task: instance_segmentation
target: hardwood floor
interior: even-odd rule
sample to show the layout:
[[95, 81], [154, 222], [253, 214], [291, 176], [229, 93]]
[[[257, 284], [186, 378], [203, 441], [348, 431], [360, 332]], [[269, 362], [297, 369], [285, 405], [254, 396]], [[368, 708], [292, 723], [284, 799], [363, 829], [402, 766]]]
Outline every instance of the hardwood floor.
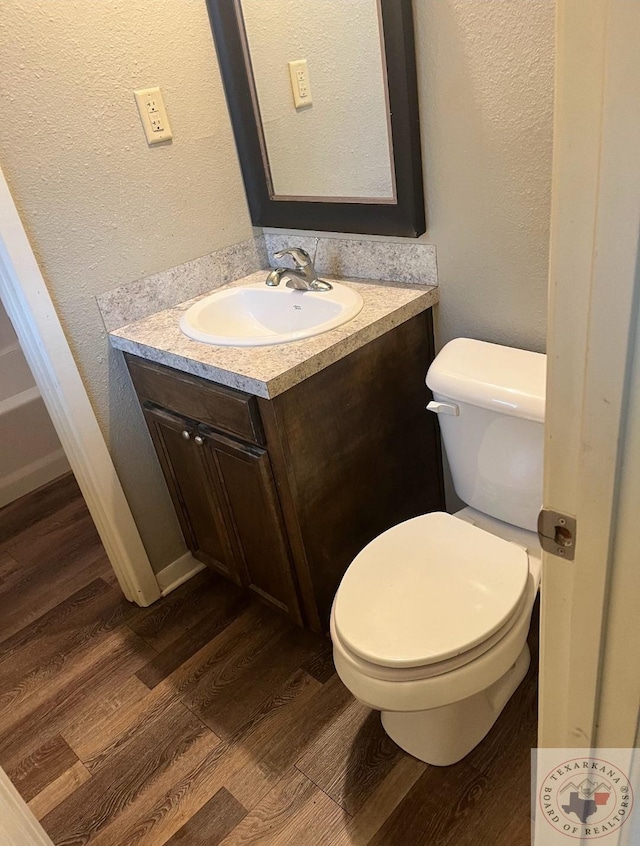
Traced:
[[210, 572], [202, 573], [149, 609], [140, 609], [123, 600], [76, 485], [69, 478], [0, 512], [0, 762], [57, 846], [258, 846], [455, 846], [526, 846], [530, 841], [529, 755], [536, 738], [536, 674], [532, 669], [487, 739], [462, 763], [443, 769], [426, 766], [400, 751], [382, 732], [378, 715], [353, 700], [334, 673], [328, 640], [293, 626], [285, 618]]

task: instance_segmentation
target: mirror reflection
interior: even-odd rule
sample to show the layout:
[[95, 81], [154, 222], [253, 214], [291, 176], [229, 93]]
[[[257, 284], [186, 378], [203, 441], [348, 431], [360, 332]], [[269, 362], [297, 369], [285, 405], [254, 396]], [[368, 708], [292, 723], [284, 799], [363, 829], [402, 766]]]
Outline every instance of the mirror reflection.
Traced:
[[272, 199], [369, 203], [395, 203], [396, 195], [389, 102], [380, 0], [281, 0], [276, 4], [262, 0], [235, 0], [244, 40], [245, 56], [253, 89], [253, 104], [261, 138], [262, 153]]

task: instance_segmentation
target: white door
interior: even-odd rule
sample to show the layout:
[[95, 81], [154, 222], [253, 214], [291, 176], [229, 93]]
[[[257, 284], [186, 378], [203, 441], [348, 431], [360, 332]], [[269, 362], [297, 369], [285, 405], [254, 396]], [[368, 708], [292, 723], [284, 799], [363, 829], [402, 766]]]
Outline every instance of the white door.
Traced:
[[558, 0], [556, 90], [548, 354], [549, 363], [544, 496], [545, 507], [577, 517], [577, 540], [573, 562], [546, 553], [543, 560], [539, 747], [635, 747], [640, 695], [640, 342], [638, 322], [640, 202], [640, 7], [638, 0]]

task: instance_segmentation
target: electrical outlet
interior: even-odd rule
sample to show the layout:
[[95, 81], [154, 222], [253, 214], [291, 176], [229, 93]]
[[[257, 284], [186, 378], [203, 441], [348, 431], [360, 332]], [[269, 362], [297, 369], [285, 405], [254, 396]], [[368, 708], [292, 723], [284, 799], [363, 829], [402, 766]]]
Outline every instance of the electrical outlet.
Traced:
[[301, 60], [293, 61], [288, 63], [294, 103], [296, 109], [312, 105], [312, 100], [307, 61], [305, 58]]
[[172, 133], [168, 120], [160, 88], [154, 88], [135, 90], [134, 94], [140, 117], [147, 140], [150, 145], [171, 139]]

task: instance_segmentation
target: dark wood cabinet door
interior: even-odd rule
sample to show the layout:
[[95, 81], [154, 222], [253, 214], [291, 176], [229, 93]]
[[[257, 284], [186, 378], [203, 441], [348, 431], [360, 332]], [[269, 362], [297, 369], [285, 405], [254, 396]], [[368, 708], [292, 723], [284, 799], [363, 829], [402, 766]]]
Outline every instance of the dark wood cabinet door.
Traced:
[[239, 584], [244, 584], [243, 571], [237, 558], [226, 519], [225, 498], [219, 479], [211, 474], [209, 462], [205, 458], [204, 444], [199, 444], [195, 439], [198, 435], [197, 422], [145, 403], [143, 407], [145, 416], [181, 525], [186, 542], [194, 556]]
[[248, 586], [271, 603], [285, 611], [298, 623], [302, 622], [299, 600], [279, 503], [268, 455], [264, 449], [227, 438], [204, 426], [199, 426], [199, 434], [204, 438], [207, 458], [211, 465], [211, 475], [219, 475], [224, 489], [238, 555], [245, 569]]

